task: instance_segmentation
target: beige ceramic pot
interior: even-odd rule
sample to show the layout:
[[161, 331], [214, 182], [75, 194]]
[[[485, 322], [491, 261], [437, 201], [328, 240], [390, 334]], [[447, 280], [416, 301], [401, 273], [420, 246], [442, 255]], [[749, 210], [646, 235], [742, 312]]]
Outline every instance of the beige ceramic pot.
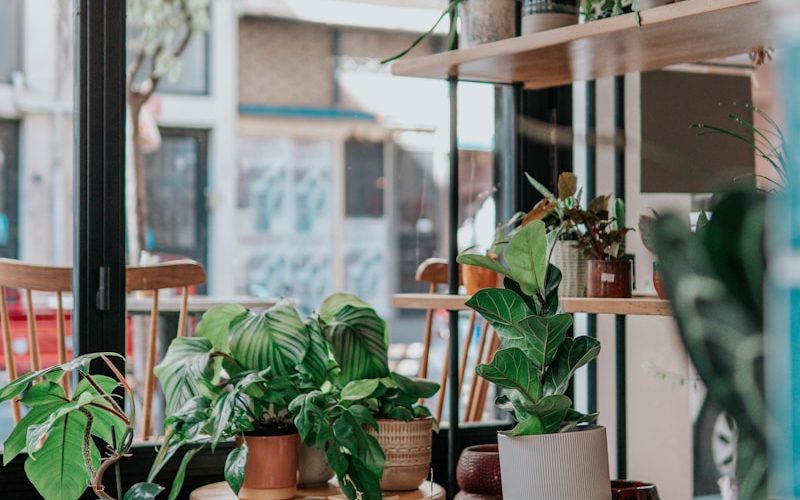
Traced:
[[324, 450], [310, 447], [304, 444], [300, 443], [298, 449], [298, 461], [299, 467], [298, 484], [299, 488], [314, 487], [326, 484], [334, 475], [333, 471], [328, 465], [326, 459]]
[[239, 498], [243, 500], [286, 500], [295, 498], [297, 486], [298, 458], [298, 448], [299, 438], [295, 428], [288, 428], [268, 429], [260, 435], [244, 436], [248, 447], [248, 454], [243, 484], [239, 493]]
[[560, 240], [555, 242], [550, 262], [562, 272], [562, 279], [558, 293], [559, 297], [586, 297], [587, 275], [587, 258], [580, 249], [575, 248], [575, 241], [564, 241]]
[[417, 489], [430, 474], [431, 453], [433, 422], [431, 418], [417, 419], [407, 422], [399, 420], [383, 419], [377, 420], [379, 427], [379, 432], [375, 432], [371, 427], [367, 429], [370, 434], [376, 437], [386, 456], [384, 473], [380, 485], [382, 491], [407, 491]]
[[571, 25], [579, 23], [579, 0], [524, 0], [522, 6], [522, 35], [527, 35]]
[[509, 499], [546, 500], [611, 500], [606, 429], [597, 425], [586, 429], [569, 432], [543, 435], [512, 437], [500, 433], [498, 437], [503, 497]]
[[459, 6], [459, 16], [461, 20], [462, 31], [459, 40], [460, 48], [467, 48], [516, 36], [516, 10], [517, 0], [464, 0]]

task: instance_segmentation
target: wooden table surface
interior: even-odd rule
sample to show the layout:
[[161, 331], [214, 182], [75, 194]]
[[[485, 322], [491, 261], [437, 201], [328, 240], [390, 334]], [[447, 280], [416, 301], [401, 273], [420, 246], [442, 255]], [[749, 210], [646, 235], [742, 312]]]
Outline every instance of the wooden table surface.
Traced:
[[[418, 490], [403, 492], [384, 492], [383, 496], [384, 500], [445, 500], [445, 490], [437, 484], [425, 481]], [[238, 500], [236, 496], [226, 482], [219, 482], [196, 489], [190, 494], [190, 500]], [[304, 489], [298, 490], [297, 499], [315, 500], [337, 500], [346, 498], [337, 487], [329, 483], [328, 485], [317, 488]]]

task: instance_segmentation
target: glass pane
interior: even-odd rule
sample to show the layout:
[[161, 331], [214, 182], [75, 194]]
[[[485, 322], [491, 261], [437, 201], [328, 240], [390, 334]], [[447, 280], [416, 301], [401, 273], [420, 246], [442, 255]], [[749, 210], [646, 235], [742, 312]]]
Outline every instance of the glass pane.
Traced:
[[20, 32], [19, 28], [21, 18], [20, 14], [21, 0], [3, 0], [0, 4], [0, 82], [9, 80], [13, 71], [19, 69], [18, 64], [20, 49]]

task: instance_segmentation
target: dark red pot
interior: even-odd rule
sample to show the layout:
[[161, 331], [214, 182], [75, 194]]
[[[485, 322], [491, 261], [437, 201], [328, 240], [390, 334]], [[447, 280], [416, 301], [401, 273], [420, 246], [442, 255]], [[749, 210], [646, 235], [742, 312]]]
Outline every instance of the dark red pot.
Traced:
[[461, 491], [455, 498], [459, 500], [493, 500], [502, 498], [502, 488], [498, 445], [478, 445], [466, 448], [460, 456], [457, 467], [457, 482]]
[[660, 269], [659, 262], [653, 262], [653, 283], [659, 298], [667, 300], [666, 292], [664, 286], [663, 275]]
[[625, 259], [617, 260], [588, 260], [587, 288], [587, 296], [595, 298], [630, 298], [632, 295], [632, 286], [633, 264], [631, 260]]
[[635, 481], [626, 481], [616, 480], [611, 482], [612, 500], [660, 500], [656, 486], [653, 484]]

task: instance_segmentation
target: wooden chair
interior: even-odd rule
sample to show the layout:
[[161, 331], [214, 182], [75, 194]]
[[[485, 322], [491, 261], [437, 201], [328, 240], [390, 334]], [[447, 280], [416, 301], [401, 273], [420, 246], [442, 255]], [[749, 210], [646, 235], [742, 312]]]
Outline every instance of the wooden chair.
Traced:
[[177, 335], [185, 336], [187, 323], [189, 287], [205, 283], [206, 279], [205, 269], [198, 263], [189, 259], [172, 261], [140, 267], [128, 267], [126, 273], [126, 288], [128, 293], [135, 292], [150, 292], [152, 296], [152, 303], [147, 342], [144, 386], [142, 406], [143, 424], [141, 436], [141, 440], [148, 440], [151, 436], [151, 427], [153, 408], [153, 398], [156, 389], [154, 371], [156, 360], [159, 326], [159, 291], [165, 289], [181, 289], [181, 299]]
[[[415, 277], [417, 281], [429, 283], [429, 293], [437, 293], [439, 287], [448, 284], [448, 264], [446, 260], [432, 258], [424, 261], [418, 268]], [[488, 390], [488, 383], [480, 387], [482, 379], [473, 376], [467, 408], [464, 417], [467, 422], [480, 420]], [[485, 319], [481, 326], [481, 335], [479, 339], [478, 354], [476, 363], [487, 362], [498, 348], [493, 346], [496, 335]], [[458, 392], [460, 396], [465, 378], [472, 336], [478, 316], [474, 311], [470, 311], [467, 333], [462, 349], [459, 367], [459, 387]], [[426, 313], [422, 358], [420, 364], [419, 377], [427, 378], [431, 342], [434, 309], [428, 309]], [[443, 369], [440, 379], [441, 388], [437, 400], [437, 405], [435, 413], [437, 420], [441, 420], [446, 392], [450, 359], [448, 338], [445, 348], [445, 357]], [[490, 336], [494, 337], [488, 352], [485, 347]], [[459, 279], [461, 282], [461, 273], [459, 268]]]
[[[32, 296], [33, 291], [56, 293], [56, 328], [57, 360], [59, 364], [67, 362], [66, 333], [66, 325], [63, 304], [63, 294], [72, 292], [72, 269], [68, 267], [54, 267], [26, 264], [16, 260], [0, 258], [0, 310], [4, 361], [9, 382], [17, 378], [17, 362], [14, 355], [11, 326], [7, 296], [8, 289], [16, 289], [24, 293], [27, 322], [27, 342], [30, 355], [30, 370], [37, 371], [42, 368], [41, 353], [37, 331], [37, 323]], [[15, 399], [12, 403], [12, 414], [14, 423], [18, 422], [21, 417], [19, 402]], [[70, 389], [68, 377], [63, 377], [61, 383], [67, 393]]]

